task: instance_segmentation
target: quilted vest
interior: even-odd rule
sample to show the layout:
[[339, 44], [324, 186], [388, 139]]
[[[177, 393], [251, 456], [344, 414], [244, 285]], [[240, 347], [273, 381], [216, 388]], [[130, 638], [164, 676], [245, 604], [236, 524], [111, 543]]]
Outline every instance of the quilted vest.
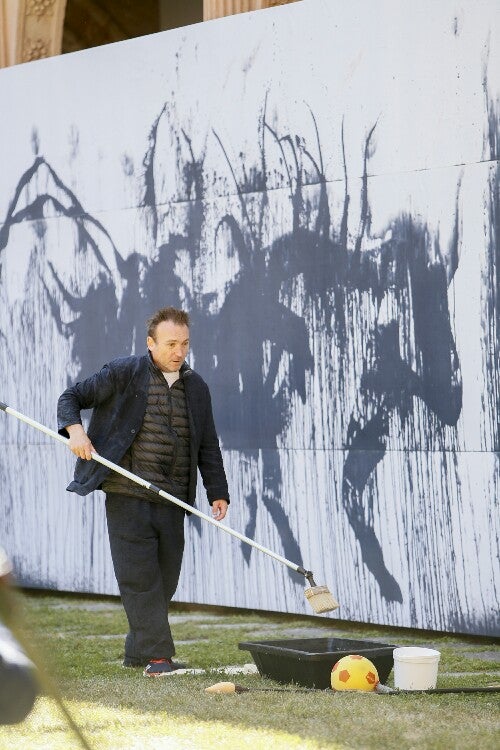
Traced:
[[[178, 379], [170, 388], [159, 368], [151, 364], [147, 403], [143, 424], [134, 441], [119, 463], [121, 467], [126, 469], [186, 502], [188, 498], [190, 467], [190, 446], [189, 421], [183, 379]], [[102, 489], [107, 493], [116, 493], [130, 495], [136, 498], [163, 502], [156, 494], [113, 471], [102, 484]]]

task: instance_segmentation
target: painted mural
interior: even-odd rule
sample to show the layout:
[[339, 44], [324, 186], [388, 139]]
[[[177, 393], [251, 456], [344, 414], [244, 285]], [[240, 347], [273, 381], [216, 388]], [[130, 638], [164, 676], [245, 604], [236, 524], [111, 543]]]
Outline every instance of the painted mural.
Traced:
[[[3, 401], [53, 428], [58, 393], [114, 357], [145, 351], [145, 321], [154, 310], [168, 304], [188, 309], [192, 322], [191, 364], [209, 382], [232, 495], [228, 524], [315, 573], [342, 603], [334, 618], [480, 633], [498, 632], [499, 359], [500, 129], [500, 22], [494, 2], [425, 4], [400, 18], [393, 2], [370, 3], [373, 19], [335, 2], [308, 0], [289, 7], [235, 17], [3, 71], [0, 86], [4, 106], [0, 128], [0, 355]], [[78, 591], [117, 592], [107, 542], [102, 493], [81, 499], [64, 492], [72, 472], [72, 455], [4, 415], [0, 425], [3, 542], [25, 584]], [[301, 577], [191, 516], [178, 600], [306, 613]], [[197, 505], [207, 510], [202, 490]]]

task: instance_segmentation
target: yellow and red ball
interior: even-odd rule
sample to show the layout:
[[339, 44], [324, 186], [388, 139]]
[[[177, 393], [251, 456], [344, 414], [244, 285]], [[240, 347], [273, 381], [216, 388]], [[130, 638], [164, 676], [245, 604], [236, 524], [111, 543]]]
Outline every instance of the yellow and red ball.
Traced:
[[366, 691], [370, 692], [375, 690], [379, 680], [377, 669], [371, 661], [365, 657], [356, 654], [343, 657], [334, 665], [331, 674], [331, 686], [334, 691]]

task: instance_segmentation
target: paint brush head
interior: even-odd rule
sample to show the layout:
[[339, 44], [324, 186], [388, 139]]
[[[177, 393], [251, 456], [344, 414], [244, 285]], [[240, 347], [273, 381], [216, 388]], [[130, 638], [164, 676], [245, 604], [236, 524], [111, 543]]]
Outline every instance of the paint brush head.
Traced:
[[305, 589], [305, 595], [308, 601], [315, 613], [320, 614], [334, 610], [339, 607], [339, 603], [335, 600], [326, 586], [314, 586]]

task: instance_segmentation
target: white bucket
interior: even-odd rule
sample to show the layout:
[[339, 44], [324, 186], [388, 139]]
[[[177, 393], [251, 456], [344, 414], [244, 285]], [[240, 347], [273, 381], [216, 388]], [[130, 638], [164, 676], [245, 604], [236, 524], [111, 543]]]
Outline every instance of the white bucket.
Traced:
[[424, 690], [436, 688], [440, 652], [434, 649], [415, 647], [400, 647], [393, 650], [394, 664], [394, 684], [396, 688], [406, 690]]

